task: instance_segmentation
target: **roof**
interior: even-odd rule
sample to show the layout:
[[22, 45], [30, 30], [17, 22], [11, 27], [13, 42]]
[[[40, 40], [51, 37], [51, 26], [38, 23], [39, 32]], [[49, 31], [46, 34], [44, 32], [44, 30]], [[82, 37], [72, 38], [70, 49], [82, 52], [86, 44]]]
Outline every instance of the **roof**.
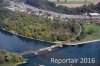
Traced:
[[91, 15], [100, 15], [99, 13], [88, 13]]

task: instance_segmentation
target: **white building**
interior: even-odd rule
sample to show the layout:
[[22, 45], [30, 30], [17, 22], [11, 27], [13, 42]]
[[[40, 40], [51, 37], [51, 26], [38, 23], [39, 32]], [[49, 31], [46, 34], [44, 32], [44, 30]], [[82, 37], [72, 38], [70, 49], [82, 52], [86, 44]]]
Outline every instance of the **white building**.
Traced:
[[100, 14], [98, 13], [89, 13], [88, 15], [91, 17], [100, 17]]

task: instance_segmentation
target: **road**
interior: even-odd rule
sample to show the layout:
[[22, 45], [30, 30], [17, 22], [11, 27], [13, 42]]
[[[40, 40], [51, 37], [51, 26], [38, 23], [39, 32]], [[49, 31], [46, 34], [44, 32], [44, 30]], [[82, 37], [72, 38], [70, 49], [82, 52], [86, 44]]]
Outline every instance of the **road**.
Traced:
[[[79, 15], [74, 15], [62, 14], [51, 11], [43, 10], [29, 5], [22, 3], [17, 3], [11, 2], [11, 6], [7, 7], [9, 9], [14, 10], [12, 11], [16, 10], [16, 8], [18, 7], [21, 11], [22, 8], [22, 10], [31, 9], [33, 11], [37, 12], [42, 11], [52, 15], [52, 16], [56, 17], [60, 16], [60, 18], [67, 18], [71, 19], [69, 18], [80, 19], [78, 18], [83, 19], [89, 19], [91, 17], [87, 16]], [[100, 17], [94, 17], [96, 18], [100, 18]], [[16, 7], [14, 5], [18, 6]]]

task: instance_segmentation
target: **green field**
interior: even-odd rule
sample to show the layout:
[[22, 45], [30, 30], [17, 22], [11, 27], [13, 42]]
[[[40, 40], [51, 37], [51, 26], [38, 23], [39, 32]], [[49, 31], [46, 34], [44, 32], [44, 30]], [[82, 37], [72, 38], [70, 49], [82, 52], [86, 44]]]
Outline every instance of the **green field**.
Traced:
[[92, 25], [84, 25], [84, 32], [88, 33], [89, 31], [93, 31], [93, 33], [92, 34], [88, 34], [82, 41], [86, 41], [90, 40], [88, 41], [93, 40], [100, 39], [100, 26]]
[[[79, 42], [79, 40], [72, 43], [77, 43], [90, 41], [96, 40], [100, 39], [100, 26], [98, 26], [91, 24], [84, 24], [83, 27], [84, 28], [83, 31], [85, 35], [84, 36]], [[87, 32], [92, 32], [90, 34]], [[81, 35], [81, 37], [82, 37], [82, 36]]]
[[100, 33], [100, 26], [98, 26], [91, 24], [93, 25], [89, 24], [91, 25], [83, 25], [85, 33], [86, 32], [90, 31], [88, 30], [93, 30], [95, 34], [96, 33]]

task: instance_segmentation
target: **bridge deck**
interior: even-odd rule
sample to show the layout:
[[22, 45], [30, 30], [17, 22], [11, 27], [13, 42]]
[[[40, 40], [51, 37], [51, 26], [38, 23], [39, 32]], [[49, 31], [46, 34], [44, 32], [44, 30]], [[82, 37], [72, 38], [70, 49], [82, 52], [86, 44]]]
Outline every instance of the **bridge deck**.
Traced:
[[38, 50], [32, 50], [26, 51], [20, 54], [23, 55], [32, 54], [36, 54], [36, 56], [39, 52], [46, 51], [50, 51], [55, 48], [60, 47], [64, 46], [62, 45], [67, 45], [67, 43], [58, 43], [60, 44], [56, 44], [49, 47], [37, 49]]

